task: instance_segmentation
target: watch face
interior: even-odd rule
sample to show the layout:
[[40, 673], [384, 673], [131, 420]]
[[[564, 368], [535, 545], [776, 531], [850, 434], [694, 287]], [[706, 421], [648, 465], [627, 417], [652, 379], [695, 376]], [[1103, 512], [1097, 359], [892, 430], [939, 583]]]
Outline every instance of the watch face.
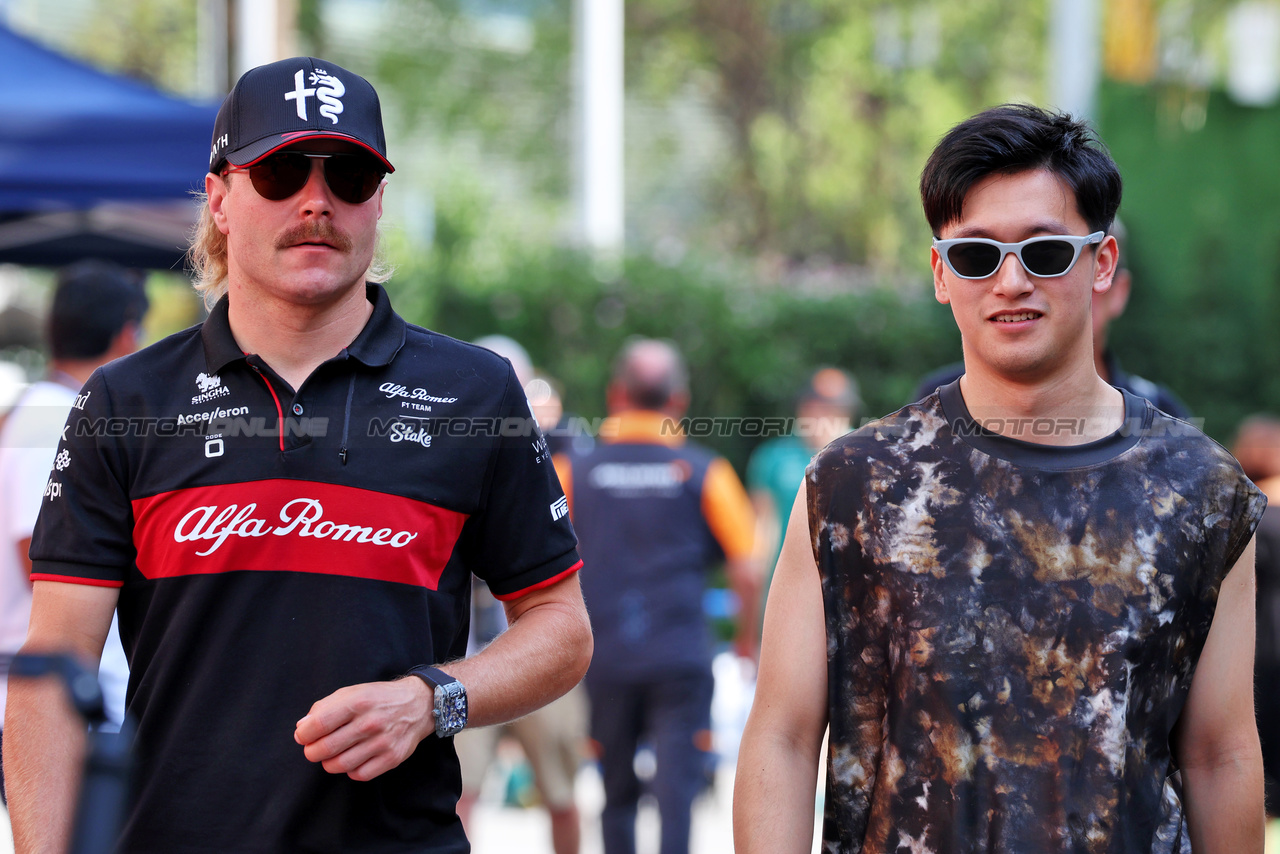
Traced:
[[466, 726], [468, 709], [466, 692], [461, 683], [454, 682], [438, 687], [435, 708], [435, 718], [437, 734], [441, 737], [453, 736]]

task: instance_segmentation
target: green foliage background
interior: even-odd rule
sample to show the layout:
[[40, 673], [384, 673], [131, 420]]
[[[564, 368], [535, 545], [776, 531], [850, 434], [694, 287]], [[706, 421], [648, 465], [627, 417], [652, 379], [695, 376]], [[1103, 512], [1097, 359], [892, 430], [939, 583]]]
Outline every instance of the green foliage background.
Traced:
[[[626, 9], [628, 256], [614, 269], [571, 251], [572, 0], [390, 0], [369, 6], [382, 16], [377, 39], [353, 39], [328, 22], [326, 0], [298, 0], [300, 47], [373, 78], [382, 96], [396, 171], [388, 191], [389, 249], [400, 270], [392, 285], [397, 304], [412, 319], [465, 339], [502, 331], [524, 342], [539, 366], [565, 383], [569, 408], [588, 417], [601, 414], [609, 363], [628, 334], [670, 336], [692, 363], [695, 415], [788, 415], [794, 392], [814, 365], [835, 364], [853, 371], [862, 383], [867, 415], [881, 415], [907, 401], [919, 376], [960, 356], [948, 309], [933, 302], [928, 281], [928, 234], [915, 193], [919, 170], [934, 142], [952, 123], [1005, 100], [1045, 103], [1049, 0], [627, 0]], [[1225, 443], [1245, 413], [1280, 409], [1279, 297], [1280, 109], [1239, 107], [1194, 73], [1163, 68], [1154, 83], [1139, 87], [1103, 81], [1096, 121], [1125, 178], [1124, 217], [1135, 284], [1128, 311], [1113, 327], [1112, 344], [1128, 369], [1172, 387]], [[85, 13], [46, 31], [65, 50], [175, 91], [193, 91], [195, 5], [179, 0], [85, 2]], [[1173, 19], [1178, 51], [1221, 60], [1223, 16], [1234, 0], [1152, 0], [1162, 28]], [[484, 10], [515, 10], [530, 26], [526, 47], [501, 46], [484, 34]], [[725, 436], [715, 443], [739, 465], [753, 441]], [[406, 215], [405, 198], [431, 209], [429, 235]]]
[[[390, 284], [395, 305], [412, 321], [469, 341], [496, 331], [512, 336], [527, 348], [536, 365], [564, 384], [566, 410], [588, 418], [604, 416], [604, 394], [613, 358], [630, 334], [674, 339], [689, 362], [693, 396], [691, 416], [764, 417], [794, 414], [794, 397], [816, 365], [838, 365], [855, 371], [861, 383], [866, 415], [881, 415], [909, 402], [920, 375], [958, 356], [958, 338], [948, 315], [930, 310], [932, 291], [921, 281], [804, 292], [760, 284], [748, 273], [728, 265], [690, 260], [667, 266], [645, 256], [629, 257], [613, 275], [604, 275], [588, 257], [566, 250], [525, 250], [500, 274], [478, 273], [440, 250], [422, 266], [401, 269]], [[705, 439], [741, 468], [758, 438], [735, 433]]]
[[1280, 159], [1276, 156], [1280, 130], [1280, 110], [1240, 107], [1218, 92], [1202, 93], [1207, 120], [1202, 128], [1187, 130], [1180, 119], [1188, 93], [1108, 84], [1102, 88], [1098, 124], [1126, 183], [1121, 213], [1129, 233], [1129, 255], [1135, 283], [1127, 312], [1113, 325], [1112, 340], [1127, 369], [1172, 387], [1205, 422], [1205, 431], [1227, 444], [1244, 415], [1260, 410], [1280, 411], [1280, 295]]

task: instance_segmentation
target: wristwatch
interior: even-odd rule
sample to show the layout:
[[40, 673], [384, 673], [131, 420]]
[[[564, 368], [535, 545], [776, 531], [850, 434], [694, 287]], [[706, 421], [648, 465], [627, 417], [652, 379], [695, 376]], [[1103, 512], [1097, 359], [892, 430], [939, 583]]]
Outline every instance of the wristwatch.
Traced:
[[409, 674], [420, 678], [433, 689], [434, 697], [433, 713], [435, 725], [435, 734], [442, 738], [454, 736], [466, 726], [468, 714], [468, 704], [466, 690], [462, 683], [448, 674], [432, 666], [423, 665], [410, 669]]

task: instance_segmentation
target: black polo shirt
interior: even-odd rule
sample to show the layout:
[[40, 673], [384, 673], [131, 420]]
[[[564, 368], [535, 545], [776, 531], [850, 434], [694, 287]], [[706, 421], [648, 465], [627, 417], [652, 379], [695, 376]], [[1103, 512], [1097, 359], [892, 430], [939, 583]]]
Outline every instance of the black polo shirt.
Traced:
[[132, 666], [127, 708], [138, 723], [135, 781], [121, 850], [132, 852], [461, 852], [469, 849], [454, 811], [461, 781], [451, 741], [429, 736], [403, 765], [361, 784], [307, 761], [293, 737], [295, 724], [315, 702], [343, 686], [398, 677], [414, 665], [455, 659], [465, 652], [471, 574], [480, 575], [500, 598], [513, 598], [575, 572], [580, 565], [558, 480], [509, 362], [486, 350], [407, 324], [393, 311], [382, 287], [368, 286], [374, 313], [357, 339], [293, 390], [257, 356], [243, 354], [230, 334], [225, 297], [204, 323], [99, 369], [86, 383], [68, 422], [32, 541], [33, 579], [120, 587], [120, 630]]

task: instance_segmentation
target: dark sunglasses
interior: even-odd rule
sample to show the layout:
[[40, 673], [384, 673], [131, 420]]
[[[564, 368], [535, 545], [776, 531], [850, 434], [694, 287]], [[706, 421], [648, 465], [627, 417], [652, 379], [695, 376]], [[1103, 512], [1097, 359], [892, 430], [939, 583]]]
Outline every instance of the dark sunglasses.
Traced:
[[982, 279], [991, 276], [998, 270], [1006, 255], [1013, 254], [1029, 274], [1043, 278], [1063, 276], [1073, 268], [1084, 246], [1099, 243], [1105, 238], [1105, 232], [1099, 231], [1086, 236], [1057, 235], [1036, 237], [1016, 243], [1005, 243], [983, 238], [960, 238], [944, 240], [933, 239], [933, 243], [947, 267], [958, 277], [966, 279]]
[[352, 205], [364, 203], [372, 197], [387, 171], [375, 158], [360, 154], [309, 153], [296, 151], [286, 151], [273, 154], [248, 167], [228, 167], [227, 172], [248, 172], [252, 184], [259, 195], [268, 200], [277, 201], [288, 199], [302, 189], [309, 179], [312, 160], [321, 159], [326, 183], [335, 196], [342, 201]]

